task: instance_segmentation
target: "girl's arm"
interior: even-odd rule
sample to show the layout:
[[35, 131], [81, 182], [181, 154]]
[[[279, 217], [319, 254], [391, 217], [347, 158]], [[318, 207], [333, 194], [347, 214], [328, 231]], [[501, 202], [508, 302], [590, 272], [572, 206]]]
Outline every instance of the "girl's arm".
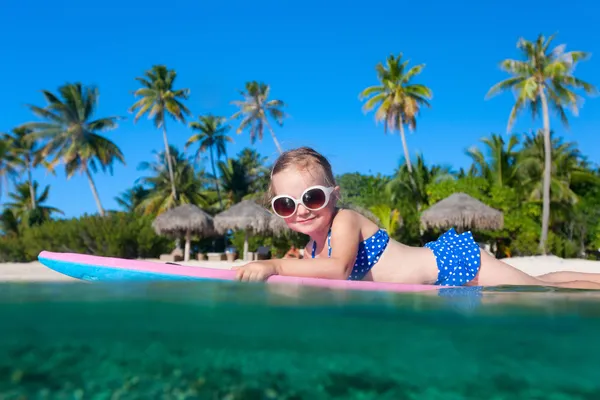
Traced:
[[310, 253], [305, 250], [305, 259], [282, 259], [266, 260], [273, 265], [277, 274], [287, 276], [310, 277], [336, 279], [347, 279], [351, 273], [353, 268], [358, 250], [361, 229], [360, 222], [353, 212], [348, 212], [340, 211], [335, 218], [331, 230], [331, 244], [332, 250], [330, 258], [318, 258], [312, 259]]
[[352, 270], [358, 250], [358, 246], [360, 238], [360, 222], [353, 213], [340, 211], [335, 218], [331, 230], [331, 238], [332, 252], [330, 258], [318, 258], [312, 259], [310, 253], [305, 250], [305, 259], [277, 259], [252, 262], [241, 267], [234, 267], [238, 272], [237, 278], [243, 280], [263, 280], [274, 274], [289, 276], [336, 279], [347, 279]]

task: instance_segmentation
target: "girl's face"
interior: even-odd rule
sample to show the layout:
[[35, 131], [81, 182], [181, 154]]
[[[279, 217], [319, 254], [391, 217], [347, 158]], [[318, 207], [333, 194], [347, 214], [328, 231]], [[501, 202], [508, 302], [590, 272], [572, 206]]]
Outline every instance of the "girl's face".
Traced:
[[[329, 200], [325, 207], [315, 211], [309, 209], [298, 202], [301, 198], [306, 189], [315, 186], [331, 187], [324, 178], [322, 170], [319, 166], [315, 166], [304, 169], [298, 169], [294, 167], [289, 167], [279, 172], [272, 177], [272, 185], [274, 196], [288, 196], [297, 201], [297, 206], [296, 212], [291, 216], [284, 219], [289, 227], [295, 231], [309, 235], [318, 232], [328, 230], [335, 210], [336, 201], [339, 196], [339, 187], [335, 187], [329, 196]], [[288, 199], [286, 204], [292, 204]], [[317, 196], [323, 192], [318, 192]], [[305, 196], [305, 202], [308, 196]]]

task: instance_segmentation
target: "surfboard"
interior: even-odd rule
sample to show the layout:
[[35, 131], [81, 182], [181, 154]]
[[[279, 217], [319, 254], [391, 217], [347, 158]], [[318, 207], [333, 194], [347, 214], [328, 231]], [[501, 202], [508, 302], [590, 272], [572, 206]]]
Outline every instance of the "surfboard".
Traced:
[[[167, 280], [174, 281], [235, 281], [235, 271], [230, 269], [220, 269], [188, 266], [170, 263], [164, 263], [87, 255], [71, 253], [60, 253], [44, 251], [39, 254], [38, 259], [43, 265], [57, 272], [83, 281], [102, 282], [145, 281]], [[284, 276], [275, 275], [268, 278], [266, 283], [303, 285], [337, 289], [402, 292], [416, 292], [441, 289], [437, 286], [374, 282], [370, 281], [356, 281]]]

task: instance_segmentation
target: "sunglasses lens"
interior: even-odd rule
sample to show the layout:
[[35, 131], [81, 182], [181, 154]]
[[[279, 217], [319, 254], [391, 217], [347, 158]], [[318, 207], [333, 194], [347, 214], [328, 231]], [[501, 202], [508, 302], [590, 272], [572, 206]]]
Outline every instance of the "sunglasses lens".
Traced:
[[292, 215], [295, 210], [295, 204], [294, 200], [288, 197], [281, 197], [273, 202], [273, 209], [275, 213], [282, 217], [288, 217]]
[[305, 206], [310, 209], [316, 209], [320, 208], [324, 206], [326, 201], [326, 194], [322, 189], [316, 188], [308, 191], [303, 196], [302, 200]]

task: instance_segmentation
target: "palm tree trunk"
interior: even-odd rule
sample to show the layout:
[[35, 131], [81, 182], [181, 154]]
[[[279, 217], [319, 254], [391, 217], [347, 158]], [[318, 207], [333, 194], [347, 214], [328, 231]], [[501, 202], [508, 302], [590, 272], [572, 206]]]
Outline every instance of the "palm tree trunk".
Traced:
[[165, 148], [165, 153], [167, 160], [167, 164], [169, 172], [169, 175], [171, 183], [172, 195], [175, 201], [177, 200], [177, 194], [175, 185], [173, 168], [169, 145], [167, 136], [166, 123], [164, 120], [162, 124], [163, 126], [163, 137]]
[[404, 127], [403, 120], [404, 119], [400, 118], [399, 125], [400, 134], [402, 142], [404, 154], [408, 171], [411, 175], [412, 177], [412, 166], [408, 149], [405, 133]]
[[270, 132], [276, 147], [280, 155], [283, 152], [278, 140], [277, 139], [275, 134], [269, 122], [265, 120], [265, 122]]
[[214, 153], [212, 144], [210, 147], [210, 153], [212, 169], [213, 175], [215, 179], [215, 184], [218, 197], [220, 206], [220, 210], [223, 211], [223, 205], [220, 190], [219, 183], [216, 174], [216, 170], [214, 162]]
[[105, 212], [102, 206], [93, 178], [86, 165], [85, 170], [85, 172], [88, 179], [94, 197], [99, 211], [100, 216], [104, 217], [105, 216]]
[[[409, 174], [410, 179], [412, 186], [413, 193], [418, 193], [418, 189], [413, 175], [412, 163], [411, 162], [406, 139], [403, 120], [402, 116], [398, 116], [398, 127], [400, 131], [400, 134], [402, 142], [405, 159], [406, 164]], [[420, 211], [421, 205], [419, 201], [416, 201], [417, 210]]]
[[26, 167], [28, 175], [28, 182], [31, 200], [32, 211], [33, 209], [34, 211], [37, 207], [35, 193], [32, 176], [31, 165], [31, 164], [30, 160], [28, 155], [26, 158]]
[[539, 246], [540, 251], [545, 255], [547, 252], [546, 244], [548, 236], [550, 211], [550, 195], [551, 173], [551, 164], [552, 149], [550, 133], [549, 111], [546, 96], [542, 87], [539, 91], [543, 112], [544, 142], [544, 148], [545, 152], [544, 159], [543, 192], [542, 228]]

